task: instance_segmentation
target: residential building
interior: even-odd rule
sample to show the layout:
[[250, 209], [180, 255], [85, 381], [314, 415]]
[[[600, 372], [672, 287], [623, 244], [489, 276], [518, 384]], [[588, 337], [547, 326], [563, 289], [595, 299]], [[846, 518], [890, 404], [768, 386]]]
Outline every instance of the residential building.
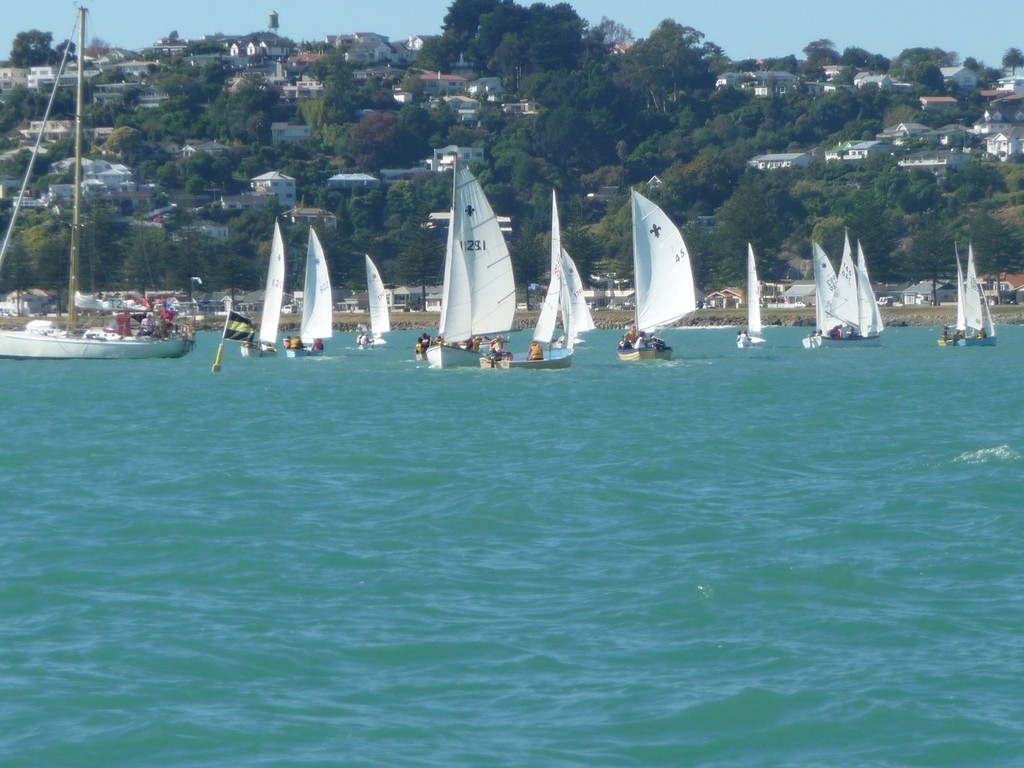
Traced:
[[429, 169], [436, 172], [450, 169], [456, 161], [463, 163], [484, 160], [484, 149], [477, 147], [461, 147], [454, 145], [449, 146], [434, 149], [432, 157], [427, 162]]
[[924, 96], [919, 99], [921, 105], [922, 111], [930, 113], [938, 113], [954, 111], [959, 107], [959, 102], [955, 97], [949, 96]]
[[307, 75], [303, 75], [293, 83], [289, 83], [282, 86], [282, 94], [285, 99], [289, 101], [299, 101], [322, 98], [324, 91], [324, 83]]
[[293, 207], [296, 202], [296, 188], [295, 179], [277, 171], [273, 171], [255, 177], [250, 180], [251, 187], [256, 195], [262, 195], [275, 196], [282, 207]]
[[27, 87], [29, 70], [28, 69], [9, 67], [0, 67], [0, 95], [7, 93], [17, 86], [22, 85]]
[[340, 173], [328, 178], [327, 185], [329, 189], [339, 189], [370, 188], [380, 186], [380, 180], [370, 175], [363, 173]]
[[986, 153], [1002, 161], [1024, 154], [1024, 125], [1015, 125], [986, 138]]
[[913, 153], [899, 160], [898, 165], [902, 168], [909, 170], [926, 170], [938, 175], [943, 175], [949, 171], [963, 170], [970, 162], [970, 157], [968, 153], [956, 150], [948, 151], [925, 151]]
[[977, 88], [978, 81], [977, 76], [973, 71], [962, 66], [955, 66], [953, 67], [942, 67], [940, 68], [944, 81], [953, 85], [958, 92], [963, 93], [969, 93]]
[[420, 74], [420, 79], [423, 89], [424, 96], [428, 98], [437, 98], [464, 90], [468, 81], [465, 77], [437, 72]]
[[747, 165], [760, 170], [773, 170], [794, 167], [807, 167], [812, 163], [813, 159], [809, 153], [805, 152], [799, 152], [797, 153], [782, 153], [758, 155], [747, 161]]
[[885, 128], [882, 132], [876, 134], [876, 139], [883, 141], [890, 141], [897, 146], [903, 144], [906, 140], [926, 134], [930, 129], [925, 125], [918, 123], [902, 123]]
[[311, 139], [311, 128], [307, 125], [295, 125], [282, 122], [275, 122], [271, 124], [271, 137], [273, 145], [277, 145], [307, 141]]
[[827, 151], [825, 156], [826, 162], [830, 162], [840, 160], [848, 162], [859, 162], [875, 156], [892, 154], [894, 146], [887, 141], [876, 141], [846, 142], [840, 143], [835, 149]]

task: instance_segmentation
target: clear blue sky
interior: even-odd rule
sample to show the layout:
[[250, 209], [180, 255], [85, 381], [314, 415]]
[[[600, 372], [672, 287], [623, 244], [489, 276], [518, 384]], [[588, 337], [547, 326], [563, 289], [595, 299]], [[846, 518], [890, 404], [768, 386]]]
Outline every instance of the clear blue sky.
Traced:
[[[606, 17], [629, 28], [637, 38], [647, 37], [664, 17], [703, 32], [705, 40], [720, 45], [732, 59], [802, 55], [802, 50], [811, 40], [831, 39], [839, 52], [850, 45], [892, 58], [905, 48], [935, 46], [998, 68], [1006, 48], [1024, 48], [1024, 28], [1007, 18], [1000, 24], [992, 5], [958, 6], [932, 2], [867, 0], [839, 5], [821, 0], [721, 0], [705, 3], [684, 3], [679, 0], [569, 0], [580, 16], [593, 24]], [[394, 40], [439, 33], [451, 0], [266, 0], [262, 3], [251, 0], [84, 0], [91, 17], [86, 39], [100, 38], [108, 43], [132, 49], [142, 48], [174, 30], [183, 38], [193, 39], [216, 32], [240, 35], [267, 28], [270, 11], [278, 10], [281, 34], [296, 40], [320, 40], [326, 35], [358, 31], [382, 33]], [[73, 29], [77, 4], [74, 0], [4, 0], [4, 24], [0, 34], [0, 60], [6, 60], [16, 33], [33, 29], [53, 33], [54, 43], [67, 38]], [[528, 7], [534, 0], [521, 0]]]

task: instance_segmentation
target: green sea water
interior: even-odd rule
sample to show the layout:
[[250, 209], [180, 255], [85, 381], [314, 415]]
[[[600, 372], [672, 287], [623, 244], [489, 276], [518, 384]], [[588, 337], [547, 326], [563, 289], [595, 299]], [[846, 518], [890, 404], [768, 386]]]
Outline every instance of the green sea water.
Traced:
[[994, 349], [938, 349], [936, 329], [892, 328], [874, 350], [802, 350], [798, 328], [768, 328], [768, 349], [735, 349], [735, 329], [671, 331], [672, 362], [623, 365], [614, 354], [619, 331], [595, 331], [566, 371], [430, 370], [412, 358], [416, 332], [393, 333], [386, 349], [358, 350], [353, 335], [335, 336], [324, 359], [243, 360], [230, 343], [220, 373], [211, 373], [218, 338], [202, 333], [195, 354], [178, 361], [2, 362], [0, 496], [0, 766], [1024, 766], [1024, 642], [1022, 351], [1024, 328], [1006, 327]]

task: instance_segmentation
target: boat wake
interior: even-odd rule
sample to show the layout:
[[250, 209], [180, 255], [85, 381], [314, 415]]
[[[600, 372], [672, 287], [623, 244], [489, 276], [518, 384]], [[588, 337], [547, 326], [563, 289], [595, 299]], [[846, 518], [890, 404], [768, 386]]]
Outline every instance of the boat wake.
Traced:
[[960, 454], [954, 461], [970, 464], [983, 464], [1015, 461], [1021, 459], [1021, 454], [1008, 446], [1004, 445]]

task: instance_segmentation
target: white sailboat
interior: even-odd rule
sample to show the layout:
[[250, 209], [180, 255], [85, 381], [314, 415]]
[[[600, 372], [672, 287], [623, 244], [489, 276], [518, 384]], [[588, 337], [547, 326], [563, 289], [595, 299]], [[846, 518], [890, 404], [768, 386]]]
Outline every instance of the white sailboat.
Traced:
[[301, 346], [297, 349], [293, 345], [286, 349], [286, 356], [290, 358], [305, 356], [323, 356], [323, 341], [333, 335], [333, 303], [331, 286], [326, 259], [321, 243], [314, 230], [310, 227], [304, 282], [303, 304], [300, 326]]
[[358, 346], [365, 348], [384, 346], [387, 342], [383, 335], [391, 330], [390, 320], [386, 293], [382, 279], [376, 267], [369, 256], [365, 255], [367, 275], [370, 324], [370, 334], [360, 336], [361, 342]]
[[977, 277], [972, 245], [969, 245], [967, 272], [966, 277], [962, 274], [958, 252], [956, 256], [957, 268], [957, 316], [956, 333], [950, 337], [947, 330], [939, 341], [939, 346], [996, 346], [996, 332], [987, 301]]
[[636, 317], [634, 326], [618, 348], [619, 359], [625, 361], [657, 359], [671, 359], [672, 349], [655, 337], [655, 343], [640, 341], [660, 328], [672, 325], [688, 314], [696, 310], [695, 290], [690, 257], [681, 233], [660, 207], [633, 190], [632, 196], [633, 248], [636, 302]]
[[[32, 320], [23, 329], [0, 331], [0, 358], [15, 359], [123, 359], [178, 358], [188, 354], [194, 347], [194, 335], [189, 325], [179, 326], [169, 313], [159, 326], [148, 315], [136, 335], [132, 330], [130, 316], [126, 310], [110, 318], [110, 326], [78, 329], [78, 308], [75, 301], [81, 295], [78, 289], [79, 246], [81, 234], [82, 141], [82, 122], [84, 93], [84, 59], [80, 58], [78, 66], [76, 100], [73, 219], [72, 223], [68, 297], [72, 297], [68, 307], [66, 327], [61, 327], [49, 320]], [[78, 51], [85, 51], [85, 8], [80, 7], [78, 21]], [[0, 254], [1, 264], [11, 238], [19, 209], [19, 204], [14, 210]], [[32, 156], [34, 161], [39, 149], [38, 142]], [[59, 74], [56, 83], [62, 82]]]
[[747, 277], [747, 300], [748, 318], [747, 327], [737, 337], [737, 346], [742, 348], [763, 346], [766, 342], [761, 335], [763, 326], [762, 327], [760, 300], [760, 290], [752, 244], [748, 244]]
[[574, 348], [586, 344], [582, 334], [596, 328], [590, 309], [585, 300], [583, 284], [578, 269], [566, 250], [561, 248], [563, 285], [562, 290], [563, 318], [563, 324], [565, 328], [565, 339], [570, 340]]
[[[550, 256], [550, 279], [544, 302], [541, 308], [532, 338], [529, 352], [485, 356], [480, 358], [480, 367], [504, 369], [518, 368], [531, 369], [561, 369], [570, 367], [574, 351], [572, 341], [575, 330], [570, 327], [569, 292], [565, 276], [565, 261], [568, 257], [561, 245], [556, 193], [552, 191], [552, 222]], [[564, 348], [555, 348], [552, 343], [558, 316], [562, 316], [568, 342]]]
[[275, 221], [275, 226], [270, 255], [257, 346], [243, 344], [240, 351], [244, 357], [265, 357], [276, 356], [277, 352], [276, 346], [282, 306], [285, 274], [285, 247], [279, 224]]
[[453, 204], [446, 248], [441, 315], [437, 336], [444, 341], [428, 348], [426, 355], [431, 368], [479, 367], [479, 352], [475, 338], [505, 332], [511, 329], [515, 310], [515, 288], [510, 255], [497, 219], [478, 182], [468, 169], [456, 163], [453, 181]]
[[813, 242], [817, 331], [803, 341], [804, 348], [816, 348], [821, 346], [864, 347], [876, 347], [880, 345], [880, 336], [884, 326], [869, 278], [862, 248], [858, 241], [858, 258], [854, 263], [848, 235], [844, 238], [844, 249], [839, 271], [834, 272], [827, 257], [818, 244]]

